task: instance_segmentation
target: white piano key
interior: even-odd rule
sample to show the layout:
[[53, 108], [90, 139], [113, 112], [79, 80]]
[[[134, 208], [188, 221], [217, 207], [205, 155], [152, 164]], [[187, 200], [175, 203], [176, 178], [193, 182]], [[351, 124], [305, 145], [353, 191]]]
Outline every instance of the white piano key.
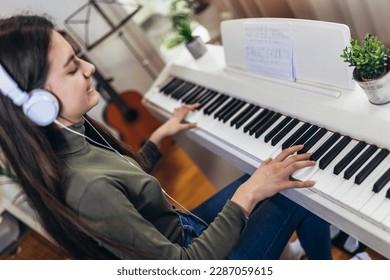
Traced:
[[378, 166], [359, 186], [359, 190], [354, 193], [355, 197], [345, 198], [342, 200], [345, 208], [349, 209], [353, 212], [364, 217], [366, 215], [362, 215], [360, 211], [361, 209], [374, 194], [372, 190], [374, 184], [390, 166], [390, 157], [388, 157], [380, 164]]
[[[364, 151], [370, 147], [368, 146], [360, 152], [351, 162], [351, 163], [337, 176], [342, 177], [343, 181], [339, 186], [330, 193], [330, 195], [335, 202], [338, 202], [354, 185], [354, 179], [356, 175], [357, 174], [363, 169], [365, 165], [363, 164], [352, 177], [349, 180], [343, 179], [344, 173], [348, 168], [348, 166], [349, 166], [355, 162], [355, 160], [359, 158], [362, 153], [366, 152]], [[372, 156], [365, 162], [367, 163], [373, 158]]]
[[[205, 126], [209, 128], [206, 128], [212, 132], [212, 126], [218, 126], [218, 132], [216, 136], [220, 137], [222, 139], [227, 140], [231, 137], [231, 133], [236, 131], [238, 130], [231, 126], [230, 127], [230, 122], [228, 121], [224, 123], [221, 120], [213, 119], [213, 124], [206, 124]], [[233, 115], [231, 119], [235, 118], [237, 116], [249, 106], [249, 104], [246, 104], [246, 105]], [[210, 119], [210, 117], [205, 115], [202, 117], [209, 119]]]
[[[340, 202], [348, 207], [351, 203], [356, 203], [357, 199], [357, 198], [366, 188], [370, 191], [372, 191], [372, 189], [374, 182], [373, 183], [374, 178], [379, 178], [379, 176], [385, 172], [385, 168], [390, 165], [390, 156], [389, 159], [384, 159], [371, 173], [360, 185], [354, 184], [354, 185], [347, 194], [344, 195], [340, 200]], [[378, 154], [381, 151], [377, 151]], [[374, 156], [376, 155], [375, 153]], [[361, 205], [359, 208], [360, 209]]]
[[387, 231], [390, 231], [390, 219], [389, 221], [390, 215], [390, 199], [388, 198], [387, 197], [370, 217], [370, 219], [374, 221], [374, 223], [383, 228]]
[[382, 190], [377, 193], [373, 192], [373, 194], [360, 210], [360, 213], [375, 224], [379, 226], [381, 226], [383, 220], [389, 215], [390, 211], [390, 209], [389, 204], [385, 203], [390, 199], [386, 198], [386, 193], [390, 185], [390, 183], [388, 183]]
[[320, 139], [319, 140], [319, 141], [308, 150], [308, 154], [309, 153], [313, 154], [319, 147], [325, 143], [328, 139], [329, 138], [335, 133], [329, 131], [327, 132], [326, 132], [324, 136]]
[[[248, 119], [239, 129], [236, 129], [234, 125], [232, 128], [229, 124], [213, 119], [209, 123], [204, 125], [200, 125], [201, 128], [224, 140], [228, 140], [230, 144], [253, 156], [262, 161], [270, 157], [274, 154], [276, 149], [280, 148], [283, 141], [298, 129], [303, 123], [298, 124], [295, 128], [282, 139], [276, 146], [272, 146], [271, 142], [265, 143], [264, 139], [267, 134], [283, 120], [286, 116], [283, 116], [278, 120], [263, 133], [263, 135], [256, 139], [254, 135], [249, 135], [249, 133], [244, 133], [243, 128], [248, 124], [261, 113], [265, 109], [259, 109], [259, 111]], [[208, 122], [210, 118], [209, 116], [206, 116], [207, 120], [203, 122]]]
[[[228, 122], [224, 123], [210, 116], [203, 115], [199, 117], [198, 122], [199, 120], [198, 127], [199, 127], [215, 136], [216, 136], [247, 153], [252, 155], [258, 159], [263, 160], [273, 151], [273, 147], [272, 147], [260, 139], [257, 139], [252, 135], [243, 132], [243, 128], [254, 119], [257, 115], [261, 113], [264, 109], [259, 109], [259, 111], [248, 119], [238, 130], [234, 125], [232, 128]], [[238, 115], [239, 111], [235, 114]], [[272, 149], [272, 151], [268, 150]]]
[[[322, 195], [326, 197], [330, 200], [334, 201], [333, 197], [332, 196], [332, 192], [336, 189], [343, 183], [344, 179], [341, 177], [337, 175], [332, 174], [330, 177], [330, 179], [327, 184], [327, 185], [322, 187], [321, 190]], [[322, 184], [325, 182], [323, 181], [319, 182]]]
[[270, 143], [265, 143], [263, 138], [257, 138], [253, 135], [249, 135], [249, 133], [244, 133], [243, 128], [253, 120], [257, 115], [261, 113], [261, 111], [250, 118], [247, 122], [243, 124], [239, 130], [235, 130], [236, 132], [230, 137], [237, 147], [263, 161], [271, 155], [275, 149]]
[[[318, 160], [315, 166], [303, 168], [293, 173], [292, 176], [295, 179], [303, 181], [310, 180], [319, 169], [318, 162]], [[332, 132], [328, 132], [314, 145], [308, 151], [308, 153], [312, 153], [311, 154], [319, 148], [333, 133]]]
[[354, 183], [355, 179], [355, 178], [358, 173], [380, 152], [379, 148], [367, 161], [354, 175], [354, 176], [347, 180], [342, 184], [344, 185], [339, 187], [345, 188], [345, 192], [341, 196], [341, 192], [340, 194], [337, 198], [338, 202], [342, 205], [345, 205], [345, 207], [348, 207], [351, 202], [358, 196], [366, 185], [362, 183], [364, 183], [371, 180], [377, 173], [381, 167], [379, 166], [374, 170], [371, 173], [360, 185]]
[[229, 97], [217, 107], [210, 116], [211, 118], [215, 119], [214, 116], [217, 112], [223, 108], [234, 98], [231, 97]]
[[[388, 232], [390, 232], [390, 215], [387, 215], [384, 219], [381, 224], [382, 228], [383, 228]], [[390, 199], [388, 199], [384, 202], [383, 206], [387, 208], [385, 209], [389, 209], [390, 207], [390, 203], [389, 201]]]
[[[305, 123], [301, 121], [296, 125], [296, 126], [281, 139], [274, 147], [275, 147], [275, 151], [274, 152], [271, 156], [273, 158], [274, 158], [283, 151], [282, 146], [283, 143], [293, 134]], [[270, 143], [273, 141], [271, 140], [269, 143]]]
[[[333, 169], [341, 159], [345, 157], [348, 152], [353, 149], [353, 147], [357, 144], [357, 140], [352, 140], [332, 161], [324, 170], [318, 170], [311, 179], [312, 180], [316, 181], [316, 185], [312, 189], [326, 195], [330, 193], [334, 189], [338, 186], [339, 183], [338, 176], [333, 174]], [[336, 180], [332, 183], [331, 182], [332, 180]], [[338, 139], [340, 140], [336, 142], [338, 142], [342, 139]]]
[[274, 154], [277, 147], [271, 145], [271, 142], [266, 143], [265, 140], [265, 136], [271, 131], [281, 122], [286, 118], [286, 116], [282, 116], [272, 125], [258, 138], [256, 139], [253, 135], [252, 137], [257, 140], [256, 141], [250, 148], [252, 154], [263, 161], [269, 158]]

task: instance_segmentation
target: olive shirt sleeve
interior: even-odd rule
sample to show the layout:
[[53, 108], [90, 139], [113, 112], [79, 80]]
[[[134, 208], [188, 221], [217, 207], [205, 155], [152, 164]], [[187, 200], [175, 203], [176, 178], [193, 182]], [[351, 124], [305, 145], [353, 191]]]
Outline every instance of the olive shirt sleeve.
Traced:
[[[246, 224], [246, 218], [241, 208], [229, 200], [221, 212], [200, 237], [194, 239], [191, 245], [186, 248], [181, 247], [181, 245], [171, 241], [157, 230], [152, 224], [142, 217], [121, 189], [120, 185], [108, 179], [102, 178], [91, 183], [85, 190], [79, 200], [78, 205], [73, 205], [80, 215], [92, 220], [96, 221], [95, 228], [98, 232], [102, 233], [117, 241], [154, 258], [161, 259], [224, 259], [237, 242], [241, 232]], [[136, 259], [140, 257], [130, 255], [120, 250], [111, 248], [104, 244], [100, 244], [122, 259]]]
[[148, 173], [150, 173], [160, 159], [161, 158], [161, 154], [158, 148], [154, 143], [150, 141], [146, 141], [142, 147], [139, 153], [144, 160], [147, 166], [144, 167], [144, 171]]

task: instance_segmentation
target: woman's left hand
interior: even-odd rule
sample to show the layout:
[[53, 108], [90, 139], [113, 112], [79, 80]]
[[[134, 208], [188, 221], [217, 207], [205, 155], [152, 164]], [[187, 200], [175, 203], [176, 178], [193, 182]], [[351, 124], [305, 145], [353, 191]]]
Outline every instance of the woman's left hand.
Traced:
[[190, 129], [196, 127], [196, 123], [187, 123], [183, 121], [187, 115], [190, 111], [194, 111], [200, 104], [192, 104], [190, 105], [184, 105], [180, 107], [174, 109], [173, 116], [168, 120], [155, 131], [151, 136], [149, 140], [153, 142], [158, 146], [160, 145], [163, 140], [167, 137], [172, 136], [184, 130]]

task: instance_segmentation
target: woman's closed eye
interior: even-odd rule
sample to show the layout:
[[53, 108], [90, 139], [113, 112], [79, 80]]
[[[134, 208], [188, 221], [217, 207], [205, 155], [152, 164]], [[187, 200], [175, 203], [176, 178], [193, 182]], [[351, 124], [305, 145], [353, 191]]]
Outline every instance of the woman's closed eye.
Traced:
[[78, 69], [78, 67], [75, 67], [74, 69], [69, 72], [68, 73], [68, 74], [73, 75], [77, 73]]

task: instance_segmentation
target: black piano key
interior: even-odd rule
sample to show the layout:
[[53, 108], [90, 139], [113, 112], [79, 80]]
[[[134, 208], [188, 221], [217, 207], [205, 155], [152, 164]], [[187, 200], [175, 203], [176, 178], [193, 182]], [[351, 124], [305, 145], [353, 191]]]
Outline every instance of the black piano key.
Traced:
[[304, 144], [319, 130], [318, 126], [313, 125], [292, 145], [300, 145]]
[[262, 118], [266, 115], [268, 111], [267, 109], [263, 109], [260, 113], [255, 116], [249, 123], [245, 125], [244, 130], [245, 133], [251, 130]]
[[259, 110], [260, 110], [260, 107], [252, 104], [250, 104], [246, 109], [233, 119], [230, 123], [231, 126], [236, 126], [237, 129], [241, 127], [249, 118]]
[[195, 89], [196, 85], [191, 83], [188, 83], [184, 85], [177, 90], [173, 92], [172, 93], [170, 96], [175, 99], [179, 99], [182, 95], [187, 93]]
[[387, 149], [383, 149], [356, 175], [355, 180], [355, 184], [356, 184], [360, 185], [371, 173], [389, 154], [390, 153]]
[[[256, 116], [250, 123], [246, 125], [247, 128], [248, 126], [247, 133], [248, 131], [250, 135], [253, 135], [254, 133], [258, 128], [261, 124], [265, 118], [268, 118], [270, 113], [272, 114], [272, 111], [270, 111], [266, 109], [264, 109], [261, 113]], [[245, 131], [245, 127], [244, 128], [244, 133]]]
[[377, 193], [389, 182], [390, 178], [390, 168], [374, 183], [373, 190], [373, 191]]
[[208, 93], [205, 97], [198, 101], [198, 103], [200, 103], [199, 107], [197, 107], [197, 110], [199, 110], [203, 109], [203, 107], [207, 106], [209, 103], [210, 102], [216, 97], [218, 93], [214, 91], [212, 91]]
[[280, 132], [275, 135], [275, 136], [271, 141], [271, 145], [274, 146], [286, 136], [297, 124], [298, 126], [299, 120], [295, 119], [291, 119], [293, 120], [287, 124]]
[[198, 96], [200, 92], [201, 92], [205, 89], [197, 86], [186, 92], [183, 92], [176, 94], [174, 98], [181, 100], [188, 96]]
[[230, 114], [231, 111], [236, 110], [234, 109], [242, 103], [242, 101], [238, 99], [235, 99], [234, 97], [234, 102], [232, 102], [227, 106], [223, 112], [221, 112], [217, 118], [220, 120], [223, 120], [225, 116]]
[[227, 110], [231, 110], [229, 109], [237, 103], [235, 102], [239, 102], [240, 101], [234, 98], [230, 98], [232, 99], [230, 100], [222, 107], [215, 113], [213, 117], [219, 119], [220, 119], [220, 118]]
[[192, 101], [199, 99], [209, 90], [204, 89], [206, 88], [200, 87], [199, 88], [199, 93], [196, 95], [194, 95], [190, 94], [182, 97], [182, 102], [186, 104], [189, 104], [196, 103]]
[[341, 136], [340, 133], [335, 133], [326, 140], [312, 155], [310, 159], [314, 161], [316, 161], [322, 157], [331, 147]]
[[180, 80], [180, 84], [179, 82], [176, 86], [171, 86], [169, 89], [167, 88], [164, 93], [169, 96], [175, 92], [180, 88], [186, 85], [187, 83], [186, 81], [182, 80]]
[[308, 123], [304, 123], [301, 127], [288, 138], [282, 145], [282, 149], [285, 149], [291, 147], [297, 140], [311, 125]]
[[160, 91], [164, 93], [165, 94], [169, 94], [166, 92], [170, 92], [179, 85], [183, 83], [184, 83], [184, 81], [180, 79], [176, 78], [173, 79], [167, 84], [160, 89]]
[[178, 78], [174, 77], [172, 78], [168, 81], [165, 81], [161, 86], [159, 89], [160, 92], [164, 92], [166, 88], [167, 88], [178, 80], [176, 79]]
[[292, 118], [290, 117], [285, 117], [282, 121], [271, 130], [264, 138], [265, 143], [267, 143], [279, 132], [290, 122]]
[[265, 123], [275, 114], [275, 112], [266, 110], [268, 111], [267, 112], [259, 121], [256, 125], [249, 130], [249, 134], [252, 135]]
[[208, 90], [207, 90], [205, 94], [199, 99], [198, 100], [197, 102], [200, 103], [204, 103], [205, 101], [206, 100], [211, 97], [211, 98], [215, 97], [218, 93], [216, 91]]
[[358, 142], [352, 150], [348, 152], [346, 156], [342, 159], [335, 165], [333, 173], [336, 175], [340, 174], [340, 173], [352, 160], [368, 145], [364, 142]]
[[344, 174], [344, 178], [348, 180], [352, 177], [363, 164], [376, 152], [378, 148], [374, 145], [372, 146], [371, 146], [359, 156], [360, 157], [356, 159], [354, 163], [350, 164], [352, 165], [348, 167]]
[[236, 105], [231, 111], [227, 113], [222, 117], [222, 121], [225, 123], [226, 122], [232, 117], [241, 109], [247, 104], [245, 101], [240, 101], [238, 105], [237, 103], [237, 107]]
[[228, 96], [224, 94], [219, 94], [221, 95], [217, 97], [216, 100], [207, 106], [204, 110], [204, 114], [206, 115], [210, 115], [216, 110], [229, 98]]
[[386, 193], [386, 198], [389, 198], [390, 200], [390, 188], [389, 188]]
[[183, 97], [183, 102], [187, 104], [191, 104], [200, 103], [201, 100], [205, 98], [209, 94], [209, 90], [207, 90], [203, 88], [204, 89], [197, 94], [198, 95], [194, 95], [188, 96], [188, 95]]
[[249, 112], [256, 106], [252, 104], [250, 104], [232, 120], [230, 122], [230, 126], [232, 126], [236, 125], [237, 122], [242, 118], [249, 114]]
[[257, 112], [261, 109], [260, 108], [259, 106], [254, 106], [244, 115], [237, 121], [235, 123], [235, 127], [238, 129], [245, 123]]
[[318, 130], [313, 137], [312, 137], [305, 143], [303, 148], [296, 153], [298, 154], [302, 154], [307, 152], [323, 137], [327, 132], [328, 131], [324, 128], [322, 128]]
[[258, 138], [270, 127], [281, 117], [281, 115], [280, 113], [276, 113], [270, 118], [260, 127], [258, 129], [255, 133], [255, 137]]
[[324, 169], [328, 166], [331, 162], [348, 144], [352, 139], [350, 137], [346, 136], [344, 136], [332, 149], [328, 151], [320, 161], [319, 164], [319, 168], [323, 170]]
[[175, 94], [180, 93], [184, 91], [186, 92], [194, 85], [186, 82], [184, 82], [184, 83], [180, 85], [171, 91], [172, 92], [167, 93], [167, 95], [173, 97], [174, 99]]

